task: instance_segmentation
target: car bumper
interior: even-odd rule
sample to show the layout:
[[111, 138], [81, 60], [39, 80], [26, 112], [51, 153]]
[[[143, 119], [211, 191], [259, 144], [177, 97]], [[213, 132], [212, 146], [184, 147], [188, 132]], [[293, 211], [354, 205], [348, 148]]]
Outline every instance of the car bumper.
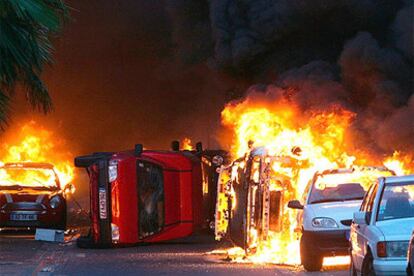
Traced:
[[383, 259], [375, 259], [373, 263], [376, 275], [406, 275], [407, 261], [404, 259], [397, 260]]
[[[20, 227], [36, 227], [49, 228], [57, 226], [61, 226], [65, 224], [66, 216], [62, 211], [22, 211], [18, 210], [6, 211], [2, 210], [0, 213], [0, 228], [13, 227], [19, 228]], [[25, 221], [11, 220], [10, 218], [12, 213], [17, 214], [21, 213], [24, 214], [30, 213], [31, 214], [35, 214], [38, 218], [35, 220], [23, 220]]]
[[349, 242], [347, 236], [350, 230], [331, 230], [329, 231], [303, 231], [302, 236], [303, 241], [309, 246], [315, 250], [320, 254], [326, 256], [345, 255], [349, 255]]

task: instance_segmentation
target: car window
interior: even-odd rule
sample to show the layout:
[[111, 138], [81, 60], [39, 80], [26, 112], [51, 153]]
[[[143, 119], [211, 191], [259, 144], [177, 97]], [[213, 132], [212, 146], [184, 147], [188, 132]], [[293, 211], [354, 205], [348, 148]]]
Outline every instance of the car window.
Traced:
[[139, 213], [138, 218], [139, 235], [141, 239], [156, 233], [160, 231], [164, 225], [164, 184], [162, 170], [159, 166], [147, 162], [137, 161], [138, 206]]
[[371, 185], [364, 197], [363, 201], [360, 208], [360, 211], [366, 211], [367, 209], [368, 203], [374, 187], [374, 183], [373, 185]]
[[335, 182], [334, 178], [332, 178], [332, 175], [321, 175], [316, 181], [313, 186], [310, 194], [309, 203], [320, 203], [325, 202], [338, 201], [355, 200], [362, 199], [365, 193], [364, 187], [360, 183], [350, 182], [343, 182], [341, 183]]
[[378, 221], [388, 220], [414, 217], [414, 183], [395, 183], [391, 184], [387, 184], [384, 189], [381, 198], [378, 210], [377, 217]]
[[58, 182], [57, 178], [53, 169], [45, 168], [14, 166], [16, 167], [0, 167], [0, 189], [7, 189], [12, 187], [33, 188], [58, 188]]
[[375, 183], [371, 194], [370, 195], [367, 205], [366, 212], [372, 212], [373, 207], [376, 196], [378, 189], [378, 183]]

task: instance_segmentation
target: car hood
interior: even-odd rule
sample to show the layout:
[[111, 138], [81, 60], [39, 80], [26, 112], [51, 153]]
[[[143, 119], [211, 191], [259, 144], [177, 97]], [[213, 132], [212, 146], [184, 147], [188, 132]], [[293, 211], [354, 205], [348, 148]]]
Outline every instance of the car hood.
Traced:
[[346, 201], [332, 202], [320, 203], [308, 205], [308, 207], [312, 212], [314, 217], [327, 217], [332, 218], [340, 225], [342, 220], [352, 220], [354, 212], [358, 211], [359, 208], [363, 200], [353, 200], [351, 201]]
[[376, 223], [376, 227], [381, 231], [384, 236], [386, 241], [399, 240], [403, 240], [408, 241], [410, 238], [414, 228], [414, 218], [405, 218], [403, 219], [397, 219], [381, 221], [377, 221]]
[[43, 202], [43, 200], [47, 200], [53, 196], [61, 192], [58, 190], [50, 191], [52, 190], [39, 190], [27, 189], [23, 189], [21, 190], [0, 190], [0, 197], [4, 198], [3, 199], [2, 202], [4, 201], [8, 203], [29, 202]]

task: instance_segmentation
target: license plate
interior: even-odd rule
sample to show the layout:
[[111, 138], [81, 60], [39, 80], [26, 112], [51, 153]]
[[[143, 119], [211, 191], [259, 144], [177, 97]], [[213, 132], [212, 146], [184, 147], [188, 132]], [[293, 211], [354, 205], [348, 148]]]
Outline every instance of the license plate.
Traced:
[[99, 189], [99, 210], [100, 218], [103, 219], [107, 219], [107, 197], [106, 190], [104, 189]]
[[17, 221], [33, 221], [37, 220], [37, 215], [35, 214], [11, 214], [10, 216], [10, 220]]

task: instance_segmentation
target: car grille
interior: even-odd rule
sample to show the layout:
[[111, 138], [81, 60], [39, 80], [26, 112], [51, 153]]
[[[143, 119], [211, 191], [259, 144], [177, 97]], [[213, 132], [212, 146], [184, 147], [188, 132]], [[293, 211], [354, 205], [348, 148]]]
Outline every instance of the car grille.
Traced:
[[21, 210], [26, 210], [41, 211], [45, 209], [46, 209], [44, 205], [40, 203], [34, 202], [14, 202], [12, 203], [6, 203], [3, 207], [3, 209], [8, 211]]

